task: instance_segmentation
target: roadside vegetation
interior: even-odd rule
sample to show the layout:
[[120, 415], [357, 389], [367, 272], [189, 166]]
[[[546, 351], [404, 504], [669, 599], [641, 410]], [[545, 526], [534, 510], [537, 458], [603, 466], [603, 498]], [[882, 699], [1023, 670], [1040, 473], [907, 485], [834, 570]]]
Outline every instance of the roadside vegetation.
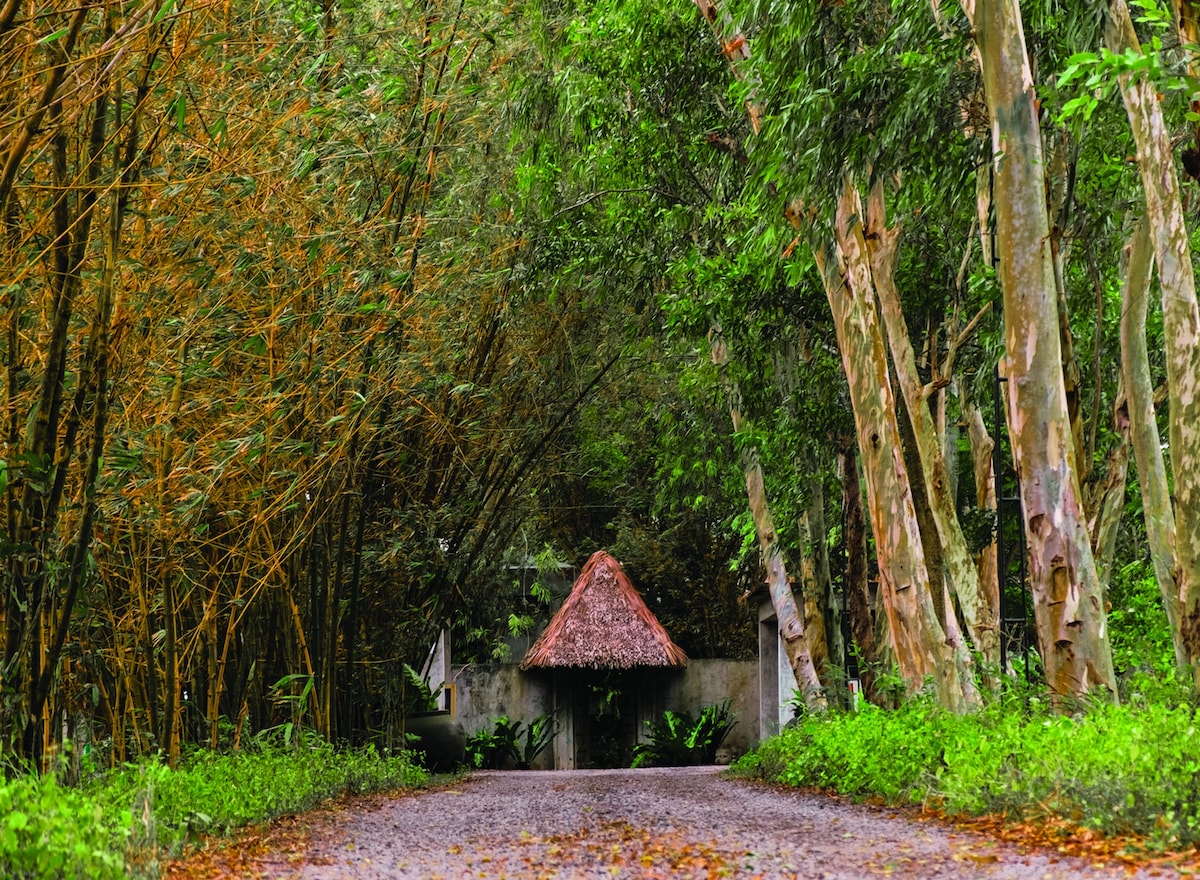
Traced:
[[130, 877], [158, 877], [160, 860], [176, 855], [203, 835], [223, 835], [285, 815], [299, 813], [342, 795], [406, 789], [424, 784], [429, 777], [407, 753], [387, 758], [372, 748], [342, 751], [317, 741], [303, 748], [267, 748], [233, 755], [199, 751], [187, 755], [174, 770], [156, 761], [146, 761], [99, 774], [75, 786], [61, 784], [56, 773], [20, 775], [0, 784], [0, 875], [15, 880], [102, 880]]
[[1109, 836], [1136, 836], [1152, 849], [1175, 850], [1200, 844], [1200, 725], [1194, 705], [1098, 703], [1077, 716], [1061, 716], [1021, 688], [970, 715], [949, 713], [928, 699], [915, 699], [891, 711], [865, 704], [857, 711], [808, 716], [737, 761], [733, 771], [794, 786], [815, 787], [857, 797], [877, 796], [891, 803], [916, 803], [958, 814], [999, 813], [1014, 821], [1051, 817]]
[[[798, 697], [799, 715], [786, 729], [737, 761], [731, 772], [792, 786], [817, 788], [861, 799], [878, 798], [893, 804], [917, 804], [953, 815], [998, 814], [1011, 823], [1051, 819], [1061, 821], [1065, 834], [1135, 838], [1126, 848], [1160, 852], [1189, 850], [1200, 844], [1200, 717], [1189, 685], [1175, 680], [1169, 631], [1163, 617], [1140, 612], [1156, 591], [1154, 579], [1139, 566], [1131, 566], [1114, 579], [1113, 642], [1121, 684], [1121, 703], [1101, 699], [1079, 704], [1073, 714], [1056, 712], [1038, 675], [1035, 654], [1028, 678], [1020, 665], [976, 713], [958, 714], [947, 711], [927, 692], [885, 709], [862, 700], [854, 711], [805, 712]], [[886, 688], [890, 676], [879, 677]]]

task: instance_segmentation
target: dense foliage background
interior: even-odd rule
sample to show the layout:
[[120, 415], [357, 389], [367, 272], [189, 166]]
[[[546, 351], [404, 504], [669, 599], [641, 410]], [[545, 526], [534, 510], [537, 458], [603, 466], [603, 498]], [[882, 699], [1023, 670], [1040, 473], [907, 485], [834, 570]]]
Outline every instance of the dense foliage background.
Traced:
[[[870, 522], [886, 502], [868, 493], [866, 528], [859, 505], [861, 440], [844, 367], [849, 356], [808, 231], [829, 223], [850, 167], [867, 182], [888, 182], [890, 222], [903, 229], [893, 278], [945, 462], [948, 496], [981, 572], [995, 544], [994, 475], [976, 473], [997, 441], [1006, 468], [1006, 429], [995, 421], [996, 365], [1004, 353], [1002, 301], [989, 207], [991, 146], [970, 28], [959, 10], [921, 3], [84, 2], [68, 9], [4, 3], [0, 10], [2, 332], [0, 753], [6, 762], [48, 760], [66, 742], [87, 743], [103, 764], [163, 752], [173, 764], [191, 745], [235, 748], [262, 730], [312, 730], [328, 740], [395, 745], [406, 699], [404, 664], [420, 668], [438, 631], [451, 625], [464, 657], [494, 658], [509, 632], [530, 628], [550, 610], [532, 572], [583, 562], [595, 548], [610, 548], [624, 563], [653, 610], [691, 656], [752, 657], [762, 567], [744, 476], [757, 466], [825, 686], [843, 677], [848, 653], [870, 686], [894, 662]], [[1047, 157], [1046, 186], [1059, 269], [1063, 376], [1077, 442], [1078, 477], [1097, 535], [1118, 679], [1135, 690], [1142, 677], [1179, 675], [1140, 511], [1143, 493], [1126, 485], [1129, 436], [1121, 415], [1122, 242], [1141, 208], [1136, 150], [1115, 85], [1127, 71], [1102, 58], [1102, 27], [1096, 16], [1044, 2], [1025, 11]], [[1176, 147], [1192, 149], [1191, 46], [1151, 0], [1135, 6]], [[942, 544], [930, 518], [923, 522], [929, 590], [941, 626], [951, 628], [968, 601], [943, 588]], [[1025, 624], [1009, 626], [1005, 669], [969, 631], [985, 688], [1012, 668]], [[1152, 305], [1146, 327], [1154, 385], [1166, 372], [1163, 320]], [[900, 459], [916, 474], [919, 415], [899, 408]], [[1024, 619], [1022, 583], [991, 571], [1006, 614]], [[1194, 219], [1197, 183], [1181, 163], [1185, 215]], [[914, 477], [918, 517], [933, 504]], [[714, 340], [728, 347], [723, 369], [713, 363]]]

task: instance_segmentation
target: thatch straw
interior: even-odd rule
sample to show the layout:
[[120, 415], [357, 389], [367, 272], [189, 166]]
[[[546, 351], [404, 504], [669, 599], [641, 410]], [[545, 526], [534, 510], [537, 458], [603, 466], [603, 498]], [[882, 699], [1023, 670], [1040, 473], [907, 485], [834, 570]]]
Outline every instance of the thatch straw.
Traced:
[[563, 668], [628, 669], [636, 667], [670, 667], [687, 665], [687, 656], [670, 638], [615, 559], [604, 551], [597, 551], [580, 573], [569, 596], [523, 659], [520, 668]]

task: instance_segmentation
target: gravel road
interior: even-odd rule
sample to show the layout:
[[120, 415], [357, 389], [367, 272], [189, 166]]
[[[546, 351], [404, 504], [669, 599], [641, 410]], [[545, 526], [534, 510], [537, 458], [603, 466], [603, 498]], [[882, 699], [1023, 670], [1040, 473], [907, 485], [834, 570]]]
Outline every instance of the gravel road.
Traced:
[[401, 878], [834, 878], [1033, 878], [1051, 880], [1166, 876], [1160, 868], [1135, 872], [1122, 866], [1101, 866], [1040, 851], [1029, 852], [936, 822], [915, 821], [888, 810], [718, 776], [719, 767], [634, 770], [476, 773], [453, 786], [324, 813], [308, 826], [305, 852], [278, 852], [255, 866], [265, 878], [304, 880], [394, 880]]

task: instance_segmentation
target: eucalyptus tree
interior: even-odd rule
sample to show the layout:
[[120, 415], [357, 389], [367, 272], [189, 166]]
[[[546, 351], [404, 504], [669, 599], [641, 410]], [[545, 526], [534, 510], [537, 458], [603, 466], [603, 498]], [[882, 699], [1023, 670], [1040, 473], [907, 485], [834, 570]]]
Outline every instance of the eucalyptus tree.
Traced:
[[993, 196], [997, 220], [995, 244], [1004, 299], [1006, 346], [1003, 372], [1008, 381], [1008, 421], [1021, 489], [1022, 507], [1031, 565], [1030, 580], [1042, 654], [1050, 690], [1064, 701], [1100, 687], [1116, 695], [1110, 649], [1107, 642], [1104, 605], [1082, 509], [1077, 460], [1064, 388], [1056, 286], [1050, 252], [1042, 141], [1019, 7], [1015, 2], [984, 2], [963, 4], [973, 29], [991, 121], [993, 157]]
[[[1093, 337], [1093, 407], [1089, 445], [1079, 443], [1077, 395], [1071, 390], [1071, 336], [1060, 331], [1081, 489], [1095, 553], [1100, 587], [1105, 587], [1121, 500], [1122, 456], [1128, 444], [1135, 455], [1150, 552], [1181, 666], [1187, 663], [1180, 609], [1186, 553], [1176, 554], [1175, 516], [1154, 408], [1150, 358], [1146, 349], [1147, 315], [1144, 287], [1149, 284], [1148, 247], [1159, 255], [1164, 324], [1175, 326], [1174, 342], [1165, 334], [1163, 350], [1151, 353], [1156, 370], [1160, 357], [1174, 364], [1167, 377], [1168, 398], [1177, 387], [1186, 395], [1194, 368], [1192, 346], [1176, 344], [1195, 335], [1194, 279], [1169, 131], [1185, 126], [1186, 102], [1173, 97], [1189, 90], [1180, 73], [1188, 68], [1188, 50], [1169, 48], [1180, 42], [1169, 14], [1154, 3], [1138, 4], [1136, 24], [1123, 4], [1109, 4], [1106, 17], [1031, 9], [1029, 48], [1044, 81], [1040, 88], [1042, 124], [1059, 116], [1071, 129], [1060, 128], [1050, 136], [1058, 145], [1070, 141], [1072, 160], [1064, 167], [1058, 150], [1051, 151], [1046, 177], [1053, 215], [1051, 242], [1062, 239], [1062, 214], [1071, 212], [1076, 251], [1083, 251], [1074, 271], [1095, 291], [1094, 325], [1082, 337]], [[1120, 306], [1121, 387], [1114, 392], [1115, 434], [1132, 438], [1111, 444], [1108, 472], [1100, 483], [1091, 472], [1103, 382], [1116, 379], [1101, 366], [1105, 327], [1117, 323], [1104, 315], [1106, 302]], [[1186, 507], [1192, 493], [1188, 486], [1186, 440], [1170, 443], [1177, 506]], [[1103, 255], [1117, 253], [1121, 234], [1128, 234], [1125, 265], [1119, 268]], [[1061, 316], [1065, 302], [1062, 254], [1054, 261]], [[1141, 221], [1133, 221], [1144, 202], [1153, 233], [1148, 237]], [[1172, 412], [1187, 413], [1186, 401], [1172, 399]], [[1176, 8], [1176, 21], [1186, 30], [1190, 16]], [[1125, 231], [1111, 217], [1126, 213]], [[1191, 422], [1184, 414], [1171, 420], [1172, 426]], [[1121, 93], [1124, 113], [1113, 101]]]
[[[1161, 291], [1170, 411], [1169, 445], [1174, 481], [1174, 512], [1168, 499], [1158, 443], [1152, 403], [1146, 398], [1145, 375], [1138, 356], [1139, 376], [1129, 378], [1137, 384], [1140, 406], [1139, 470], [1144, 476], [1147, 495], [1147, 528], [1151, 538], [1155, 565], [1175, 639], [1177, 654], [1182, 653], [1190, 667], [1194, 686], [1200, 689], [1200, 433], [1200, 318], [1190, 240], [1183, 209], [1171, 138], [1150, 68], [1162, 44], [1156, 34], [1152, 54], [1144, 53], [1125, 0], [1109, 3], [1106, 39], [1109, 49], [1127, 61], [1119, 75], [1120, 89], [1135, 142], [1145, 198], [1148, 229], [1157, 262]], [[1185, 37], [1196, 36], [1188, 31], [1192, 15], [1176, 16]], [[1136, 314], [1145, 312], [1135, 293], [1130, 306]], [[1145, 241], [1134, 238], [1134, 246]]]
[[[876, 176], [903, 165], [901, 145], [917, 145], [907, 156], [920, 156], [921, 140], [913, 135], [913, 113], [938, 86], [933, 70], [954, 71], [913, 50], [906, 55], [920, 71], [907, 77], [892, 77], [891, 62], [898, 51], [926, 44], [913, 37], [915, 29], [931, 27], [932, 16], [914, 18], [871, 7], [844, 12], [828, 9], [749, 10], [749, 39], [732, 27], [728, 14], [709, 3], [700, 3], [701, 14], [713, 24], [724, 47], [738, 49], [730, 58], [745, 68], [739, 78], [765, 124], [754, 155], [761, 163], [769, 188], [792, 199], [785, 211], [811, 245], [834, 317], [856, 417], [889, 620], [901, 670], [910, 688], [922, 688], [927, 675], [935, 678], [941, 698], [952, 706], [967, 706], [974, 700], [967, 656], [953, 612], [940, 584], [932, 590], [902, 447], [875, 297], [869, 246], [879, 245], [878, 228], [867, 240], [863, 235], [863, 213], [851, 180], [853, 169], [869, 168]], [[917, 468], [931, 490], [925, 495], [946, 514], [937, 518], [944, 542], [957, 549], [953, 582], [969, 612], [984, 611], [971, 635], [994, 642], [994, 631], [978, 588], [978, 575], [966, 551], [945, 476], [935, 479], [942, 448], [936, 438], [920, 445], [932, 458]], [[916, 420], [926, 437], [932, 436], [932, 419]], [[866, 140], [866, 131], [882, 129], [886, 137]], [[868, 29], [855, 26], [852, 39], [848, 22], [870, 21]], [[832, 220], [834, 234], [825, 239], [820, 229]], [[834, 218], [820, 206], [832, 203], [838, 205]], [[910, 381], [911, 401], [917, 403], [918, 385]], [[833, 187], [830, 181], [846, 179], [846, 186]]]

